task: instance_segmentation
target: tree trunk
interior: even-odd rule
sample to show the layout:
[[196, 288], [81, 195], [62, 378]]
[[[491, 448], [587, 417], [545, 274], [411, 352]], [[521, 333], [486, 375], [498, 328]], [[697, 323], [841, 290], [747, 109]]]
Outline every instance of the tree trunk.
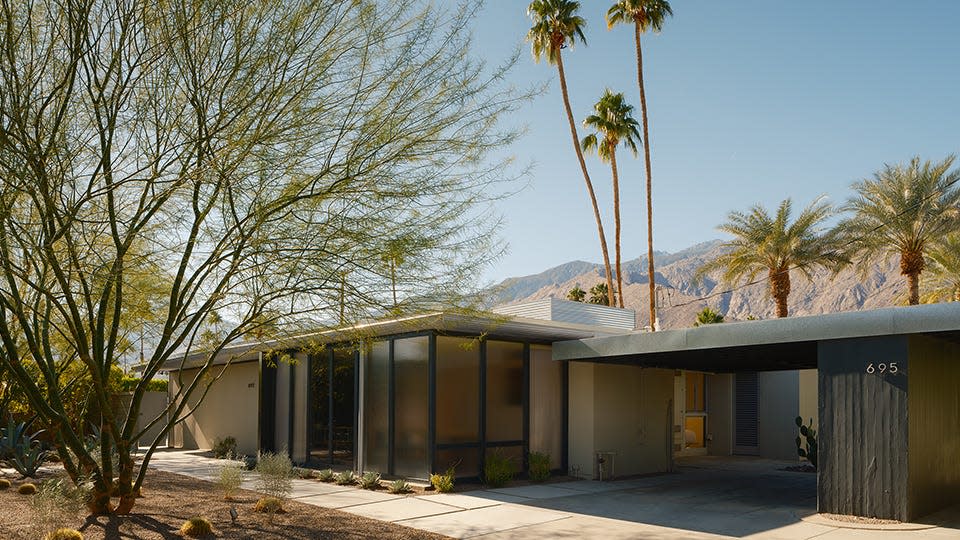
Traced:
[[902, 275], [906, 276], [909, 288], [909, 305], [915, 305], [919, 304], [919, 281], [920, 275], [925, 267], [925, 263], [922, 250], [905, 250], [901, 252], [900, 268]]
[[791, 286], [788, 265], [777, 269], [770, 269], [769, 274], [769, 278], [771, 289], [771, 294], [776, 302], [777, 317], [783, 318], [788, 316], [788, 297], [791, 290]]
[[93, 515], [102, 515], [111, 514], [113, 510], [110, 493], [112, 486], [105, 485], [103, 481], [96, 481], [93, 486], [87, 504], [88, 511]]
[[651, 330], [655, 330], [656, 311], [655, 279], [653, 245], [652, 196], [652, 177], [647, 109], [643, 76], [640, 22], [635, 20], [635, 39], [637, 58], [637, 70], [641, 109], [644, 153], [646, 174], [646, 190], [647, 224], [648, 239], [647, 243], [649, 292], [649, 317]]
[[615, 146], [611, 145], [610, 154], [613, 180], [613, 197], [615, 228], [615, 264], [617, 280], [617, 285], [616, 294], [619, 299], [619, 307], [624, 308], [623, 286], [622, 282], [621, 233], [620, 203], [619, 192], [618, 165], [617, 167]]
[[566, 112], [575, 149], [591, 201], [597, 225], [606, 275], [606, 280], [608, 288], [608, 305], [615, 306], [611, 266], [602, 223], [602, 219], [596, 197], [582, 153], [574, 119], [570, 105], [562, 59], [562, 56], [558, 50], [557, 57], [557, 64], [563, 101]]

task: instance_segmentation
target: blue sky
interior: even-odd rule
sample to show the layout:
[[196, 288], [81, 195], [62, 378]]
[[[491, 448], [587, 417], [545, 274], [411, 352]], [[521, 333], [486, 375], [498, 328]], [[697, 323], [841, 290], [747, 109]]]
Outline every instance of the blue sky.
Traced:
[[[644, 69], [651, 128], [655, 249], [673, 252], [722, 235], [714, 229], [731, 212], [759, 203], [771, 209], [788, 196], [797, 210], [822, 194], [840, 204], [851, 194], [850, 183], [869, 176], [886, 163], [901, 162], [914, 155], [937, 160], [960, 150], [960, 41], [955, 30], [960, 18], [960, 2], [883, 0], [791, 2], [763, 0], [677, 0], [661, 34], [644, 36]], [[520, 87], [546, 82], [546, 91], [518, 112], [517, 119], [529, 132], [511, 149], [518, 162], [534, 164], [528, 188], [501, 204], [510, 251], [486, 273], [489, 281], [535, 273], [570, 260], [601, 261], [595, 223], [566, 123], [555, 66], [534, 63], [524, 36], [531, 24], [524, 0], [488, 0], [474, 27], [478, 53], [493, 63], [521, 48], [520, 61], [509, 82]], [[603, 17], [609, 1], [583, 0], [581, 15], [587, 19], [587, 44], [563, 51], [572, 106], [579, 125], [606, 87], [625, 93], [640, 119], [632, 28], [622, 27], [607, 31]], [[646, 239], [643, 163], [623, 148], [619, 153], [625, 261], [645, 253]], [[586, 158], [603, 212], [612, 254], [613, 223], [610, 169], [593, 155]]]

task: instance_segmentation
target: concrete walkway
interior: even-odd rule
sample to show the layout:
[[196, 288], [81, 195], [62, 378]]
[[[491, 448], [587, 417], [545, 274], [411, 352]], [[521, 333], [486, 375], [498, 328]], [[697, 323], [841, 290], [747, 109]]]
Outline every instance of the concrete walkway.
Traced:
[[[293, 499], [306, 504], [330, 508], [458, 538], [513, 539], [579, 539], [600, 537], [614, 539], [640, 538], [659, 539], [753, 538], [793, 540], [811, 539], [830, 540], [879, 538], [886, 539], [960, 539], [960, 506], [933, 516], [914, 530], [846, 528], [816, 515], [816, 476], [778, 470], [784, 464], [765, 460], [718, 460], [704, 459], [684, 461], [679, 473], [610, 482], [581, 481], [474, 491], [460, 494], [398, 495], [322, 483], [314, 480], [294, 480]], [[187, 451], [159, 451], [150, 462], [157, 469], [212, 480], [216, 474], [218, 461]], [[249, 473], [243, 487], [254, 489], [253, 473]]]

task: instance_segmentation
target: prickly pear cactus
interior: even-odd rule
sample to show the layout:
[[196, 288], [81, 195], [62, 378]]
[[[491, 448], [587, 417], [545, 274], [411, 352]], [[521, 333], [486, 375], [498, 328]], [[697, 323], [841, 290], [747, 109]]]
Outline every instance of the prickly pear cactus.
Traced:
[[817, 468], [818, 450], [816, 435], [816, 431], [813, 427], [813, 421], [811, 417], [808, 424], [804, 425], [801, 417], [797, 416], [794, 421], [799, 429], [799, 435], [795, 440], [799, 457], [805, 457], [815, 469]]

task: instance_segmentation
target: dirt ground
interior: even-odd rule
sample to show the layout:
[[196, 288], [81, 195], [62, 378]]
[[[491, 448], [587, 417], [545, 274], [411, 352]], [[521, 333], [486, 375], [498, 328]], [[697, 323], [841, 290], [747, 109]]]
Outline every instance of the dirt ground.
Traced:
[[[254, 512], [253, 507], [260, 495], [250, 491], [240, 491], [235, 501], [224, 502], [213, 483], [166, 472], [150, 470], [144, 484], [144, 498], [139, 499], [131, 514], [126, 516], [97, 516], [76, 519], [72, 525], [82, 532], [86, 540], [112, 539], [180, 539], [179, 529], [186, 519], [199, 515], [211, 520], [214, 530], [212, 538], [235, 539], [301, 539], [306, 540], [333, 538], [396, 539], [442, 539], [447, 537], [337, 511], [290, 501], [284, 505], [288, 513], [275, 515], [271, 524], [268, 516]], [[10, 489], [0, 491], [0, 539], [34, 540], [41, 536], [34, 525], [35, 517], [29, 495], [19, 495], [16, 488], [25, 481], [9, 478], [13, 483]], [[230, 507], [235, 507], [239, 515], [235, 524], [231, 522]]]

